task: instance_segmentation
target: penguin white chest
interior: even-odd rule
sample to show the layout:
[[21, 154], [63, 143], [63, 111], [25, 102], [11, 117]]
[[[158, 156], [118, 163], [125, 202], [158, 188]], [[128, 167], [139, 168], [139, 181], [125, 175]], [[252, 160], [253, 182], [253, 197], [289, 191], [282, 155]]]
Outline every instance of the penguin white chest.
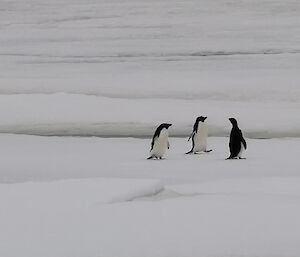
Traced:
[[206, 151], [207, 145], [208, 129], [207, 124], [206, 124], [202, 122], [199, 126], [197, 131], [194, 136], [194, 152], [199, 151]]
[[243, 144], [241, 142], [241, 147], [240, 151], [238, 155], [239, 158], [242, 158], [242, 155], [245, 149]]
[[155, 140], [151, 154], [156, 156], [157, 157], [162, 157], [165, 153], [168, 147], [168, 131], [167, 129], [163, 129], [160, 133], [159, 137]]

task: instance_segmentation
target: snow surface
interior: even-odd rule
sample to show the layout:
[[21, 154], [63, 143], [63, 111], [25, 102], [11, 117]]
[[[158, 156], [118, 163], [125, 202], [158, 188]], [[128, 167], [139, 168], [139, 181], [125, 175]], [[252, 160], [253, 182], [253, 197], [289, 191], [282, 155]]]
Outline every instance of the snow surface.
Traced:
[[[227, 144], [229, 138], [209, 138], [209, 145], [215, 150], [209, 154], [183, 155], [189, 144], [183, 139], [170, 138], [171, 148], [165, 160], [145, 160], [150, 140], [116, 138], [77, 138], [1, 135], [1, 150], [0, 176], [2, 180], [0, 186], [0, 256], [12, 257], [19, 256], [29, 257], [48, 256], [62, 257], [99, 256], [107, 257], [170, 256], [178, 257], [209, 256], [270, 256], [297, 257], [300, 252], [300, 216], [299, 162], [297, 158], [300, 148], [300, 139], [248, 140], [249, 148], [246, 154], [247, 160], [225, 160], [228, 154]], [[74, 177], [86, 179], [65, 179]]]
[[152, 161], [146, 160], [149, 155], [151, 139], [117, 138], [102, 138], [92, 137], [88, 138], [60, 137], [42, 137], [17, 135], [0, 135], [0, 155], [2, 159], [0, 165], [0, 183], [9, 183], [35, 181], [50, 181], [59, 179], [100, 177], [119, 178], [157, 179], [166, 184], [173, 184], [190, 183], [232, 178], [248, 178], [299, 176], [299, 166], [300, 138], [282, 139], [254, 140], [247, 139], [248, 148], [244, 155], [248, 160], [242, 161], [224, 161], [229, 155], [228, 138], [208, 138], [208, 148], [213, 149], [213, 153], [190, 155], [183, 154], [191, 149], [191, 143], [187, 142], [187, 138], [169, 138], [170, 148], [165, 155], [166, 159], [161, 161]]
[[[268, 179], [240, 181], [226, 181], [220, 189], [220, 183], [207, 185], [198, 184], [197, 194], [152, 201], [143, 200], [114, 204], [103, 204], [99, 203], [100, 192], [102, 183], [98, 184], [99, 188], [94, 191], [80, 183], [73, 187], [73, 182], [57, 182], [45, 184], [22, 184], [1, 186], [1, 211], [0, 254], [7, 257], [18, 256], [55, 256], [59, 257], [74, 256], [182, 256], [297, 256], [299, 252], [299, 236], [300, 231], [299, 214], [299, 177], [288, 179]], [[240, 182], [248, 187], [247, 193], [231, 192], [230, 187], [240, 186]], [[257, 194], [257, 190], [262, 188], [272, 188]], [[91, 181], [92, 185], [97, 185], [97, 181]]]
[[299, 165], [298, 155], [300, 148], [300, 140], [295, 138], [285, 139], [253, 140], [247, 139], [249, 147], [246, 153], [247, 160], [225, 160], [228, 154], [228, 138], [209, 138], [209, 146], [215, 150], [208, 154], [185, 155], [184, 153], [190, 146], [186, 139], [178, 138], [170, 138], [171, 149], [164, 160], [146, 160], [151, 140], [128, 138], [78, 138], [1, 135], [0, 193], [1, 207], [0, 255], [9, 257], [18, 256], [54, 256], [58, 257], [77, 256], [216, 256], [280, 256], [295, 257], [299, 255], [300, 216]]
[[17, 133], [42, 135], [95, 136], [114, 136], [151, 137], [159, 123], [168, 122], [173, 124], [170, 130], [171, 135], [185, 137], [191, 133], [193, 124], [197, 116], [204, 115], [208, 116], [207, 122], [210, 128], [209, 134], [213, 136], [229, 136], [231, 125], [228, 118], [233, 116], [237, 118], [240, 126], [246, 136], [253, 138], [296, 137], [300, 137], [300, 121], [299, 116], [300, 102], [277, 102], [262, 103], [226, 101], [168, 99], [120, 99], [92, 96], [68, 94], [61, 93], [52, 95], [0, 95], [0, 133]]

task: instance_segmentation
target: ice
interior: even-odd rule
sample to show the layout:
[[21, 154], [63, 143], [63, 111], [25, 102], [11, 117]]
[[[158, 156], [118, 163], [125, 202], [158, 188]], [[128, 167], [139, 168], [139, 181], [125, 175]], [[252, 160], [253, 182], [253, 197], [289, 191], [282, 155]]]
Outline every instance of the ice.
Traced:
[[159, 192], [163, 189], [162, 185], [159, 180], [128, 179], [96, 178], [98, 179], [66, 180], [62, 180], [47, 182], [31, 182], [15, 184], [2, 184], [1, 187], [3, 199], [1, 200], [3, 204], [8, 205], [2, 209], [8, 209], [16, 204], [20, 204], [22, 202], [32, 203], [33, 206], [41, 205], [45, 205], [49, 207], [49, 209], [55, 209], [58, 204], [65, 204], [71, 206], [80, 204], [86, 206], [97, 204], [105, 204], [116, 203], [133, 200], [141, 197], [152, 196]]
[[[300, 253], [299, 193], [300, 107], [300, 18], [300, 2], [293, 0], [125, 0], [5, 0], [0, 3], [0, 221], [0, 256], [7, 257], [148, 257], [236, 257], [298, 257]], [[209, 133], [208, 146], [213, 150], [210, 154], [184, 155], [192, 147], [186, 141], [196, 116], [208, 116]], [[150, 142], [156, 126], [163, 122], [172, 123], [170, 142], [171, 147], [163, 160], [148, 161]], [[247, 140], [246, 160], [224, 161], [229, 154], [228, 137], [231, 128], [228, 117], [235, 117]]]
[[34, 94], [0, 95], [0, 114], [1, 118], [0, 133], [13, 133], [39, 135], [80, 136], [112, 136], [151, 137], [159, 123], [168, 122], [173, 124], [169, 134], [176, 136], [187, 137], [191, 132], [195, 117], [202, 115], [208, 116], [207, 122], [210, 128], [209, 132], [210, 136], [228, 136], [231, 128], [228, 117], [235, 117], [246, 136], [252, 138], [299, 137], [300, 125], [299, 115], [300, 103], [296, 102], [263, 102], [255, 103], [247, 101], [201, 100], [166, 99], [121, 99], [73, 94], [60, 93], [48, 95], [42, 94]]

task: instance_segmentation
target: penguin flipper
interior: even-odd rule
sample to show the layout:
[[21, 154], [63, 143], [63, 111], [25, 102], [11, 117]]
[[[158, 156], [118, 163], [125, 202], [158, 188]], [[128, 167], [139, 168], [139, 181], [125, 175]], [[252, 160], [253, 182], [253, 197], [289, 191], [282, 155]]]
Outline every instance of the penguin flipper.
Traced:
[[243, 145], [245, 150], [247, 149], [247, 144], [244, 138], [243, 137], [242, 135], [241, 141]]
[[154, 135], [151, 143], [151, 147], [150, 151], [152, 151], [153, 150], [154, 144], [156, 140], [158, 137], [157, 135]]
[[194, 136], [195, 132], [193, 130], [193, 132], [190, 136], [188, 142], [192, 137], [192, 149], [188, 152], [185, 154], [189, 154], [193, 152], [194, 148], [194, 143], [195, 145], [194, 140]]
[[193, 136], [194, 136], [195, 132], [193, 131], [190, 136], [189, 135], [188, 141], [188, 143]]
[[243, 145], [245, 150], [247, 149], [247, 144], [244, 138], [241, 130], [239, 130], [240, 141], [241, 141]]

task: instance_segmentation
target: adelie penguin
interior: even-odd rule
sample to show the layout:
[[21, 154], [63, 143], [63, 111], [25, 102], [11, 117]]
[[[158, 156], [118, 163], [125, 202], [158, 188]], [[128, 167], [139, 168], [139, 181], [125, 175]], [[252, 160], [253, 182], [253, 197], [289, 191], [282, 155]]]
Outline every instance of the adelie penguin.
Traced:
[[210, 152], [213, 150], [207, 150], [207, 145], [208, 129], [207, 125], [205, 121], [207, 118], [208, 117], [199, 116], [201, 117], [197, 117], [197, 118], [194, 125], [193, 130], [188, 140], [189, 142], [191, 138], [192, 140], [192, 148], [189, 152], [185, 153], [188, 154], [200, 152]]
[[238, 126], [237, 121], [235, 118], [229, 118], [229, 122], [230, 121], [232, 125], [232, 129], [230, 135], [229, 147], [230, 151], [230, 156], [226, 159], [245, 159], [243, 158], [242, 157], [242, 152], [247, 149], [247, 145], [242, 133]]
[[168, 139], [168, 128], [173, 124], [163, 123], [156, 129], [156, 130], [153, 136], [151, 144], [150, 157], [146, 158], [148, 159], [152, 159], [154, 158], [158, 159], [162, 159], [166, 151], [170, 147]]

